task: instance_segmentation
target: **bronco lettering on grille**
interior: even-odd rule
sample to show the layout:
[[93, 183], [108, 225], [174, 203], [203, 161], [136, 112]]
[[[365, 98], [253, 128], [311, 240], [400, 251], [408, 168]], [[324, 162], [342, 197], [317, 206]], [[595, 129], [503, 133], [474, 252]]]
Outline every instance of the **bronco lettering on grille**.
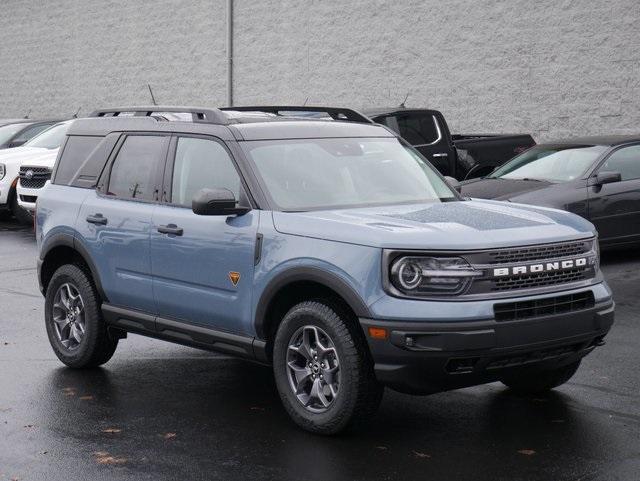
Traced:
[[495, 268], [493, 270], [493, 276], [498, 277], [515, 275], [519, 275], [557, 271], [582, 267], [586, 267], [588, 263], [588, 257], [581, 257], [581, 258], [533, 264]]

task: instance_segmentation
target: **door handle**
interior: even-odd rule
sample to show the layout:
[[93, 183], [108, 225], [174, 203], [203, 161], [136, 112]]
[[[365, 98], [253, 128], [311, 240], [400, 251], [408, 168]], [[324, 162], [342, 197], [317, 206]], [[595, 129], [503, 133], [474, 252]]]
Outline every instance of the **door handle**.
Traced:
[[169, 234], [178, 236], [182, 236], [183, 234], [183, 229], [174, 224], [170, 224], [166, 225], [162, 225], [158, 226], [157, 231], [160, 233], [165, 234]]
[[95, 213], [97, 214], [87, 216], [86, 219], [87, 222], [92, 224], [99, 225], [106, 225], [108, 221], [109, 220], [100, 213]]
[[435, 153], [431, 156], [439, 158], [440, 157], [448, 157], [448, 153]]

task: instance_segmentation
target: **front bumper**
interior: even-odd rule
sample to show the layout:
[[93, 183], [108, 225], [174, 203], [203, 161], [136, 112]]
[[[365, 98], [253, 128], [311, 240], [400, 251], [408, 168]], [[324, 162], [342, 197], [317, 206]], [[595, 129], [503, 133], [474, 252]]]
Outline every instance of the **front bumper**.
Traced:
[[42, 188], [37, 189], [33, 189], [23, 188], [18, 183], [17, 190], [17, 194], [18, 202], [19, 206], [26, 210], [32, 214], [35, 210], [37, 197], [42, 192]]
[[[374, 360], [376, 376], [381, 383], [395, 390], [419, 394], [428, 394], [496, 381], [515, 371], [532, 371], [557, 367], [577, 361], [603, 343], [603, 339], [612, 326], [614, 318], [614, 302], [610, 299], [597, 303], [591, 308], [565, 313], [511, 321], [484, 320], [469, 322], [401, 322], [360, 319]], [[373, 339], [368, 335], [370, 327], [385, 328], [388, 334], [387, 339]]]
[[15, 189], [15, 185], [17, 181], [17, 177], [11, 177], [8, 172], [0, 182], [0, 208], [9, 208], [8, 201], [9, 203], [9, 197], [12, 190]]

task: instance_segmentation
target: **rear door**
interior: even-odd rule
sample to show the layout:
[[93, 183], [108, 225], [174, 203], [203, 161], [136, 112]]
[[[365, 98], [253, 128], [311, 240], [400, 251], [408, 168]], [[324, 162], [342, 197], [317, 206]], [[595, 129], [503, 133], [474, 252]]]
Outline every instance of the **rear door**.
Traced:
[[222, 141], [214, 137], [179, 135], [173, 137], [164, 180], [164, 202], [154, 211], [151, 234], [151, 253], [154, 290], [159, 318], [178, 321], [197, 326], [240, 334], [251, 334], [251, 301], [255, 251], [259, 212], [251, 211], [241, 216], [198, 216], [191, 209], [193, 195], [202, 188], [225, 188], [231, 190], [237, 199], [243, 199], [244, 187], [232, 156]]
[[589, 187], [589, 217], [596, 227], [601, 240], [605, 243], [634, 242], [640, 240], [640, 145], [632, 145], [617, 149], [601, 164], [594, 175], [600, 172], [617, 172], [621, 174], [622, 181], [602, 185]]
[[392, 114], [376, 117], [375, 121], [387, 126], [399, 134], [425, 157], [444, 175], [455, 177], [455, 154], [442, 118], [439, 112], [428, 110], [408, 110], [396, 112]]
[[152, 287], [150, 254], [149, 249], [152, 213], [159, 198], [159, 190], [170, 136], [154, 134], [140, 134], [124, 136], [117, 146], [99, 181], [98, 189], [91, 191], [81, 208], [77, 223], [80, 239], [96, 264], [104, 290], [111, 304], [150, 313], [155, 313], [155, 302]]

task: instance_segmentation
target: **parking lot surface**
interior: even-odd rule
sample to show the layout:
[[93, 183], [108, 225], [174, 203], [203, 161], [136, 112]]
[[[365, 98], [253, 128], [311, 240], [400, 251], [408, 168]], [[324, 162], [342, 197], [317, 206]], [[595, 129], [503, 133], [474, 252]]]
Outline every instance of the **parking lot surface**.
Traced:
[[113, 359], [100, 370], [76, 371], [63, 367], [49, 347], [43, 323], [43, 299], [38, 291], [35, 266], [36, 246], [31, 230], [6, 222], [0, 223], [0, 480], [185, 479], [372, 480], [376, 479], [571, 480], [640, 480], [640, 251], [605, 253], [602, 264], [617, 303], [616, 322], [605, 345], [586, 358], [574, 379], [551, 394], [540, 397], [516, 396], [498, 383], [425, 397], [403, 395], [387, 390], [378, 415], [364, 430], [333, 438], [314, 436], [295, 428], [280, 405], [269, 367], [132, 335], [121, 343]]

